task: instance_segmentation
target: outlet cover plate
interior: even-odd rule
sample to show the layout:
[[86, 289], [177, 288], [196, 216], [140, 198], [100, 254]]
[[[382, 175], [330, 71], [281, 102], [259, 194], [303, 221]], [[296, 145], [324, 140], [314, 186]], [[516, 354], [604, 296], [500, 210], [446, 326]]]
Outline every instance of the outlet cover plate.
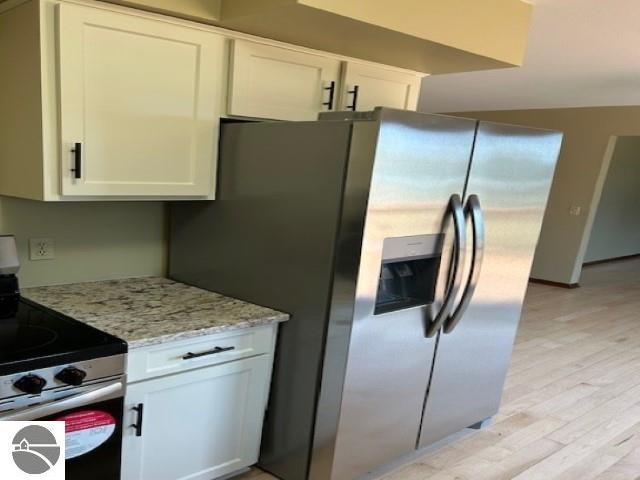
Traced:
[[53, 238], [29, 238], [29, 250], [30, 260], [34, 261], [41, 260], [47, 260], [55, 258], [55, 243]]

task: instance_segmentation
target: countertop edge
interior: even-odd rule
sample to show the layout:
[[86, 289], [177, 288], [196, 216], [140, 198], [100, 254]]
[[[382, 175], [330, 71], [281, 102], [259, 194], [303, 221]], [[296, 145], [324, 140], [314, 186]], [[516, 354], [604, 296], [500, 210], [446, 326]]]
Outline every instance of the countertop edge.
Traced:
[[284, 312], [257, 320], [247, 320], [235, 323], [231, 323], [226, 325], [221, 325], [195, 330], [188, 330], [181, 332], [134, 340], [126, 342], [128, 346], [129, 353], [135, 350], [147, 347], [156, 346], [184, 340], [193, 339], [230, 331], [248, 329], [254, 327], [260, 327], [275, 324], [283, 323], [289, 320], [290, 316]]
[[138, 348], [191, 339], [230, 331], [284, 322], [290, 319], [289, 314], [212, 291], [203, 289], [162, 277], [138, 278], [90, 282], [29, 288], [22, 291], [24, 297], [35, 303], [116, 337], [126, 342], [130, 351]]

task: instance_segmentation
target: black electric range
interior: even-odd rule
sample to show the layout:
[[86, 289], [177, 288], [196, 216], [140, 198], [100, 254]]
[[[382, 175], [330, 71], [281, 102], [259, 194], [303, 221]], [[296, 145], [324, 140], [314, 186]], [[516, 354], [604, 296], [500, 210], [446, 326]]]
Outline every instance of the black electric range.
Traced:
[[125, 342], [111, 335], [17, 295], [11, 300], [7, 299], [0, 304], [0, 376], [102, 357], [126, 353], [127, 347]]
[[29, 421], [64, 421], [66, 442], [65, 459], [66, 478], [70, 480], [111, 480], [120, 478], [124, 407], [126, 343], [120, 339], [20, 296], [16, 277], [12, 274], [0, 275], [0, 420]]

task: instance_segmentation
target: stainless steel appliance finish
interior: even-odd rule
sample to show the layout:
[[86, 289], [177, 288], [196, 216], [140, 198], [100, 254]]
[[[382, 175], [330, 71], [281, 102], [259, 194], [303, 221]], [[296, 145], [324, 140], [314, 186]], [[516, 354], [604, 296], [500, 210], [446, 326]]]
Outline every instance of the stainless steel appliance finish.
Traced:
[[[66, 364], [24, 372], [0, 376], [0, 421], [11, 420], [21, 421], [32, 420], [98, 402], [124, 396], [124, 376], [126, 357], [125, 353], [111, 356], [82, 361], [67, 365]], [[35, 395], [23, 392], [15, 384], [28, 375], [43, 379], [46, 383], [46, 388], [39, 394]], [[84, 373], [79, 385], [72, 385], [63, 381], [60, 374], [69, 368]]]
[[[535, 250], [561, 140], [561, 133], [485, 122], [480, 121], [466, 189], [469, 222], [475, 210], [480, 226], [484, 228], [484, 252], [477, 278], [472, 280], [476, 290], [467, 307], [452, 324], [446, 325], [439, 339], [429, 394], [426, 402], [419, 446], [426, 446], [475, 423], [494, 415], [498, 409]], [[474, 244], [470, 240], [467, 257], [472, 256]], [[467, 262], [466, 274], [472, 262]]]
[[110, 380], [102, 381], [92, 384], [59, 391], [51, 391], [44, 394], [38, 399], [39, 403], [29, 407], [10, 411], [7, 413], [0, 413], [0, 421], [28, 421], [60, 413], [61, 412], [86, 406], [98, 402], [116, 398], [120, 398], [124, 396], [124, 384], [122, 379], [115, 378]]
[[[221, 133], [217, 196], [216, 202], [178, 203], [172, 205], [170, 275], [185, 282], [288, 312], [295, 318], [290, 327], [280, 329], [268, 410], [263, 431], [261, 466], [283, 478], [306, 478], [315, 423], [318, 384], [322, 367], [329, 304], [332, 299], [332, 288], [343, 292], [344, 322], [350, 321], [358, 262], [371, 168], [370, 160], [375, 146], [375, 125], [353, 125], [347, 122], [269, 122], [225, 125]], [[348, 187], [345, 192], [345, 178], [353, 128], [366, 129], [373, 138], [363, 142], [360, 161], [350, 161]], [[334, 268], [337, 245], [348, 248]], [[347, 350], [348, 332], [343, 346], [331, 348]], [[337, 356], [331, 360], [338, 365], [345, 360]], [[346, 221], [340, 223], [341, 210]]]
[[260, 462], [262, 467], [283, 479], [349, 480], [364, 475], [385, 463], [485, 419], [497, 410], [523, 295], [561, 136], [555, 133], [482, 123], [473, 120], [377, 108], [374, 112], [330, 113], [320, 122], [228, 124], [222, 129], [218, 197], [216, 202], [180, 203], [172, 206], [170, 276], [179, 280], [286, 311], [293, 317], [280, 331]]
[[[311, 478], [352, 479], [415, 448], [436, 340], [426, 336], [425, 331], [432, 313], [428, 304], [375, 315], [374, 313], [385, 239], [411, 237], [427, 233], [441, 233], [451, 193], [462, 193], [474, 136], [475, 122], [451, 117], [423, 115], [407, 115], [404, 111], [382, 110], [379, 117], [378, 137], [370, 185], [357, 279], [346, 370], [344, 377], [339, 420], [336, 431], [332, 466], [327, 470], [327, 462], [317, 455], [312, 459]], [[339, 310], [330, 312], [328, 343], [338, 336], [333, 333], [334, 324], [340, 330]], [[411, 255], [412, 242], [408, 242], [408, 251], [394, 253], [401, 258]], [[322, 392], [318, 420], [325, 416]], [[320, 468], [314, 463], [319, 461], [324, 468]], [[325, 383], [320, 392], [329, 388]]]
[[34, 400], [33, 396], [28, 395], [16, 388], [15, 383], [26, 374], [36, 375], [46, 381], [46, 386], [43, 391], [44, 395], [51, 391], [51, 398], [63, 396], [72, 387], [55, 377], [68, 368], [78, 369], [86, 374], [82, 381], [83, 386], [112, 377], [123, 377], [125, 369], [125, 354], [111, 356], [76, 362], [72, 364], [66, 364], [23, 372], [0, 376], [0, 414], [0, 420], [2, 412], [23, 407], [35, 401], [40, 402], [45, 397], [41, 396]]

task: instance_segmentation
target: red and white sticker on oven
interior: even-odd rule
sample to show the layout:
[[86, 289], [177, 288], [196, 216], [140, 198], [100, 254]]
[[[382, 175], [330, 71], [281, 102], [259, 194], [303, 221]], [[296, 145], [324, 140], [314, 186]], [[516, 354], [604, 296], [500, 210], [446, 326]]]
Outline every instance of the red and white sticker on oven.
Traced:
[[116, 420], [112, 415], [104, 411], [92, 410], [85, 410], [72, 413], [55, 419], [56, 421], [65, 421], [65, 459], [71, 459], [85, 454], [94, 450], [107, 441], [115, 431], [116, 425]]

